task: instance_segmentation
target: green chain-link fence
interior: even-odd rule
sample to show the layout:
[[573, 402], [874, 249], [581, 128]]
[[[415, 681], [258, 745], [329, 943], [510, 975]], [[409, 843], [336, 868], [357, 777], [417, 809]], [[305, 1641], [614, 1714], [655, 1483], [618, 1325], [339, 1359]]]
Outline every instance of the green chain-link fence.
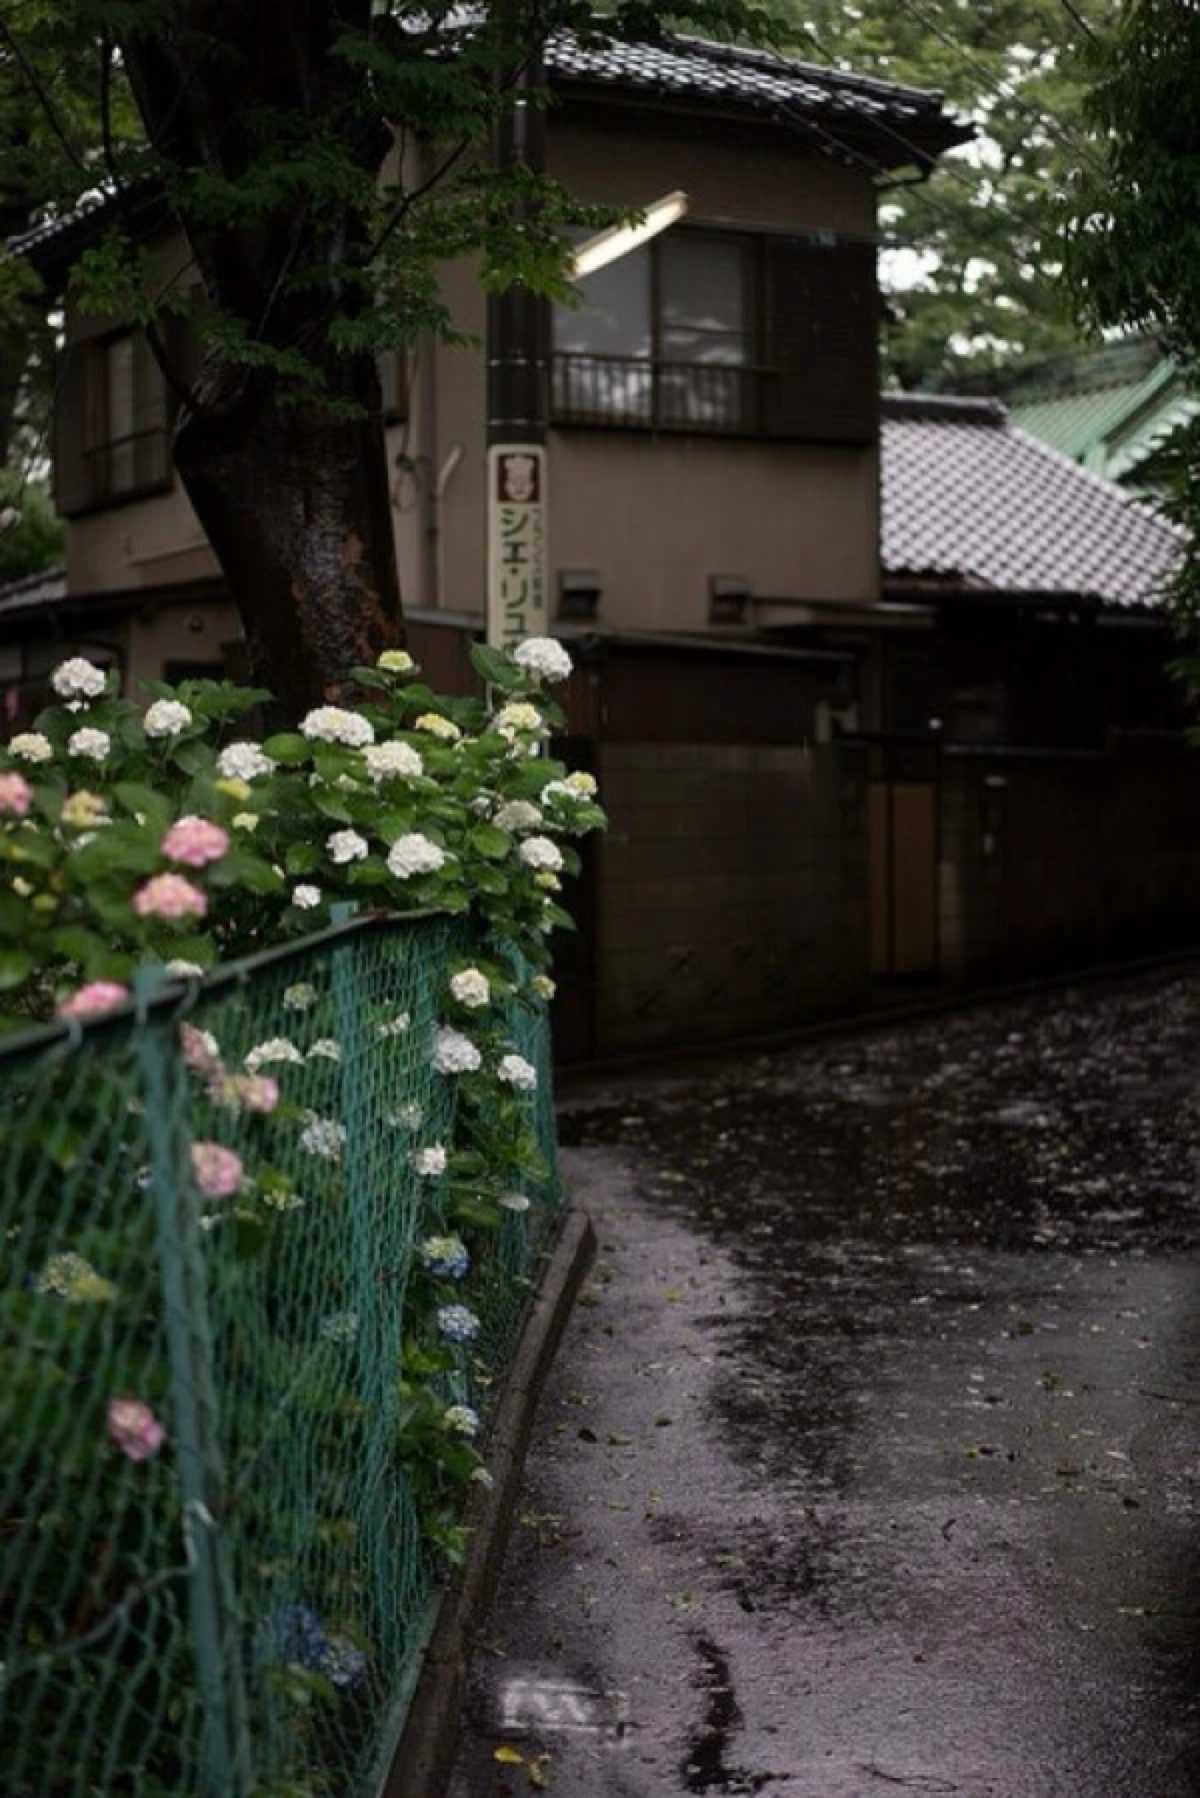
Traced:
[[[438, 1225], [438, 1178], [422, 1170], [422, 1152], [453, 1140], [457, 1081], [434, 1071], [432, 1049], [459, 924], [428, 918], [352, 924], [234, 967], [199, 986], [147, 983], [136, 1014], [29, 1034], [0, 1051], [2, 1310], [0, 1314], [0, 1786], [6, 1798], [359, 1798], [378, 1789], [416, 1676], [441, 1570], [397, 1448], [402, 1342], [419, 1237]], [[505, 1035], [542, 1077], [516, 1104], [538, 1136], [544, 1162], [477, 1254], [469, 1290], [481, 1333], [434, 1376], [447, 1400], [485, 1413], [514, 1342], [558, 1197], [545, 1020], [513, 1002]]]

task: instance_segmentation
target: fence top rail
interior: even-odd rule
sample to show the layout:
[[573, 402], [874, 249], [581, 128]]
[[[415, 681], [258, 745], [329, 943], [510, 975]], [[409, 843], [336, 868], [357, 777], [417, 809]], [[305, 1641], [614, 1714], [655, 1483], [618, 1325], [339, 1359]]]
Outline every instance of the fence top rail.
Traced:
[[422, 924], [448, 920], [453, 914], [440, 908], [421, 908], [405, 912], [377, 911], [333, 923], [324, 929], [217, 965], [203, 976], [173, 976], [158, 964], [147, 964], [139, 988], [129, 998], [95, 1019], [60, 1019], [0, 1037], [0, 1072], [17, 1061], [43, 1053], [67, 1056], [86, 1042], [133, 1023], [143, 1023], [156, 1014], [172, 1015], [200, 995], [207, 996], [248, 984], [260, 972], [319, 951], [337, 949], [364, 937], [397, 933]]

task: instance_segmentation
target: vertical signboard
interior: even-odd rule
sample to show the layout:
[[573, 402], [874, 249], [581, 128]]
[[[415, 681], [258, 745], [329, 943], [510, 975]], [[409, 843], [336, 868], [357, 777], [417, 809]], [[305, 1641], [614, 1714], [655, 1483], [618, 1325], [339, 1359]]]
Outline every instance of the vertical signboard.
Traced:
[[511, 646], [528, 637], [549, 634], [549, 608], [547, 540], [547, 459], [545, 447], [535, 444], [501, 444], [488, 450], [488, 546], [487, 643], [497, 647]]

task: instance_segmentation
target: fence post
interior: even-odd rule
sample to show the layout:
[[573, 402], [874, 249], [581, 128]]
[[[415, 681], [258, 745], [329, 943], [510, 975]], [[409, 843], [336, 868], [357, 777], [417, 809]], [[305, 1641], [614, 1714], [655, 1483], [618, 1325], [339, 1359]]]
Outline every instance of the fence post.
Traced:
[[155, 1200], [164, 1325], [170, 1364], [172, 1408], [190, 1578], [190, 1628], [202, 1708], [201, 1775], [203, 1798], [244, 1798], [254, 1784], [240, 1639], [234, 1615], [232, 1577], [223, 1536], [225, 1480], [220, 1442], [199, 1215], [191, 1164], [188, 1090], [173, 1011], [152, 1012], [148, 1006], [164, 977], [152, 969], [137, 974], [135, 988], [140, 1008], [136, 1037], [152, 1188]]
[[[363, 939], [354, 937], [333, 949], [333, 987], [336, 1039], [340, 1048], [342, 1122], [346, 1130], [344, 1154], [345, 1196], [349, 1229], [349, 1261], [357, 1323], [355, 1350], [363, 1420], [362, 1511], [370, 1538], [367, 1550], [376, 1620], [374, 1634], [386, 1665], [394, 1663], [400, 1607], [400, 1574], [394, 1492], [388, 1482], [401, 1479], [393, 1457], [399, 1371], [399, 1344], [385, 1342], [384, 1311], [392, 1289], [383, 1279], [382, 1246], [370, 1168], [383, 1118], [371, 1112], [371, 1041], [364, 1026], [365, 984], [359, 964]], [[357, 907], [337, 904], [330, 914], [335, 925], [351, 922]]]

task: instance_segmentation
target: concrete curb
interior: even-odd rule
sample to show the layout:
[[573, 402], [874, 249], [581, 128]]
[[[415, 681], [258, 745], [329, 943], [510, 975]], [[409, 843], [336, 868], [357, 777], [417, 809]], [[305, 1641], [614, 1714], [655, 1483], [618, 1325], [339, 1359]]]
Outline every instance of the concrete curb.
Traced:
[[441, 1798], [453, 1766], [473, 1631], [481, 1625], [493, 1597], [516, 1504], [538, 1400], [574, 1302], [596, 1252], [595, 1230], [587, 1213], [567, 1211], [521, 1334], [491, 1431], [487, 1463], [495, 1484], [479, 1493], [468, 1509], [467, 1521], [471, 1534], [465, 1565], [443, 1597], [416, 1690], [380, 1798]]

